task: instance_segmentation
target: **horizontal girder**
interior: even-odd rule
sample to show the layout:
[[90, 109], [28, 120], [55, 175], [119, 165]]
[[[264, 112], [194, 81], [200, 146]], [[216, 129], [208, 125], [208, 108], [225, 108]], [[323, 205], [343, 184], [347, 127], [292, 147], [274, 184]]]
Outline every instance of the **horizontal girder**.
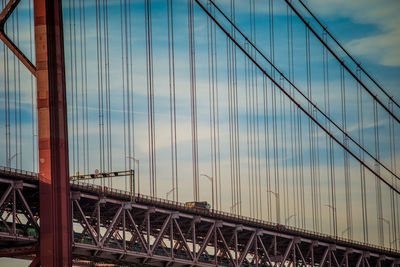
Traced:
[[[71, 203], [73, 219], [73, 257], [88, 260], [124, 264], [137, 264], [153, 266], [174, 266], [182, 265], [205, 266], [283, 266], [291, 261], [294, 265], [321, 266], [399, 266], [400, 253], [353, 242], [349, 243], [327, 236], [323, 236], [247, 218], [219, 212], [190, 209], [179, 203], [137, 195], [134, 201], [130, 201], [131, 195], [116, 190], [106, 191], [100, 187], [87, 184], [76, 183], [71, 185]], [[1, 171], [0, 184], [0, 245], [3, 250], [12, 247], [30, 248], [25, 250], [28, 254], [37, 250], [39, 227], [39, 204], [38, 183], [34, 175]], [[13, 249], [18, 257], [23, 249]]]

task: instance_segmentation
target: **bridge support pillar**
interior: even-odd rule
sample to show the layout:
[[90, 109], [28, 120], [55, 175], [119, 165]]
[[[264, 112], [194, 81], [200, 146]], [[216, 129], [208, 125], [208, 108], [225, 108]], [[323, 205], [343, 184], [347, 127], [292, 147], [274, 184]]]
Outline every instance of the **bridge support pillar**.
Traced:
[[40, 229], [40, 263], [42, 267], [53, 266], [71, 266], [71, 240], [72, 236], [68, 154], [67, 116], [66, 103], [65, 72], [64, 60], [62, 14], [61, 0], [34, 0], [34, 17], [36, 60], [37, 93], [39, 153]]

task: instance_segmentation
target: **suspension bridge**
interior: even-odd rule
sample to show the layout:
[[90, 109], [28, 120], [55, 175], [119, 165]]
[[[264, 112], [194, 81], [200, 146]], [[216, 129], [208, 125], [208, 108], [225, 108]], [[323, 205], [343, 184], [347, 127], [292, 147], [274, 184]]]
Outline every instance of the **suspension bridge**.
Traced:
[[2, 0], [0, 18], [0, 238], [0, 257], [30, 260], [30, 266], [359, 266], [400, 266], [399, 166], [400, 158], [400, 103], [342, 44], [303, 0], [168, 0], [164, 1], [138, 0]]

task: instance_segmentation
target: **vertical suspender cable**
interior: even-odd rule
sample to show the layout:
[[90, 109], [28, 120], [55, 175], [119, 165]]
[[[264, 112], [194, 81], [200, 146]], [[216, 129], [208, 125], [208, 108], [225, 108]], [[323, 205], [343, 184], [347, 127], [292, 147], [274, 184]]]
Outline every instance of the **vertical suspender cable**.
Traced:
[[[75, 158], [76, 150], [76, 145], [75, 122], [75, 92], [74, 94], [75, 86], [74, 81], [75, 75], [73, 66], [76, 61], [72, 61], [70, 65], [71, 84], [70, 85], [71, 89], [71, 93], [70, 97], [71, 101], [71, 113], [72, 135], [72, 173], [76, 175], [76, 156]], [[72, 4], [70, 0], [68, 8], [69, 34], [69, 37], [70, 41], [69, 50], [71, 58], [73, 57], [73, 48], [72, 23], [73, 25], [72, 18]]]
[[[102, 51], [101, 44], [101, 26], [100, 7], [99, 0], [95, 0], [96, 22], [96, 45], [97, 49], [96, 53], [97, 61], [96, 59], [97, 65], [97, 79], [98, 101], [98, 119], [99, 141], [99, 162], [100, 172], [104, 171], [104, 147], [102, 125], [103, 125], [102, 120], [103, 116], [102, 109], [102, 67], [102, 54], [101, 49]], [[103, 179], [101, 182], [103, 183]]]
[[156, 188], [157, 188], [156, 181], [156, 159], [155, 144], [155, 140], [154, 101], [154, 92], [153, 69], [153, 59], [152, 36], [152, 28], [151, 3], [149, 0], [145, 0], [145, 17], [146, 39], [146, 53], [147, 61], [146, 59], [147, 81], [147, 91], [148, 113], [148, 125], [149, 147], [149, 162], [150, 184], [150, 188], [151, 196], [155, 197], [157, 195]]
[[[136, 157], [135, 150], [135, 119], [134, 106], [135, 108], [134, 101], [134, 91], [133, 82], [134, 78], [133, 65], [133, 48], [132, 27], [133, 23], [132, 19], [133, 15], [132, 6], [131, 0], [128, 0], [128, 14], [129, 36], [129, 43], [125, 46], [129, 46], [129, 57], [130, 58], [126, 59], [129, 66], [131, 80], [130, 78], [130, 86], [128, 89], [130, 92], [130, 110], [128, 110], [128, 113], [131, 117], [132, 124], [128, 123], [128, 127], [130, 127], [130, 131], [132, 135], [131, 140], [131, 150], [129, 151], [133, 157]], [[140, 194], [140, 185], [139, 180], [140, 182], [139, 171], [139, 161], [133, 162], [133, 164], [137, 163], [137, 168], [138, 169], [134, 168], [137, 187], [137, 192]], [[133, 190], [136, 190], [134, 187]]]
[[[211, 181], [213, 185], [212, 184], [212, 188], [214, 188], [215, 177], [214, 172], [215, 165], [214, 164], [214, 148], [215, 150], [213, 139], [213, 125], [212, 121], [213, 115], [213, 110], [212, 106], [214, 90], [213, 88], [214, 86], [213, 79], [210, 77], [214, 74], [211, 68], [212, 61], [211, 63], [212, 51], [213, 47], [211, 43], [210, 36], [211, 38], [210, 34], [212, 34], [210, 18], [208, 16], [207, 21], [207, 41], [208, 63], [208, 73], [209, 95], [209, 112], [210, 134], [210, 158], [212, 179]], [[211, 190], [212, 197], [211, 204], [212, 209], [215, 209], [214, 198], [214, 190]]]
[[[382, 202], [381, 182], [379, 179], [375, 178], [376, 201], [377, 219], [378, 241], [381, 246], [384, 246], [384, 240], [383, 219], [384, 221], [382, 207], [383, 209]], [[379, 133], [378, 111], [377, 102], [378, 101], [373, 100], [373, 104], [374, 126], [375, 149], [375, 155], [378, 160], [380, 159]], [[380, 171], [379, 164], [375, 163], [375, 171], [380, 175]]]
[[[7, 167], [11, 167], [11, 129], [10, 125], [11, 123], [10, 102], [10, 82], [9, 84], [10, 79], [9, 58], [9, 52], [6, 46], [7, 45], [3, 45], [4, 63], [4, 88], [5, 94], [4, 98], [5, 104], [5, 122], [6, 150], [5, 152], [6, 164]], [[5, 25], [7, 31], [8, 25]], [[4, 4], [3, 2], [3, 6], [4, 8]]]
[[[215, 66], [215, 95], [216, 123], [217, 127], [216, 128], [216, 133], [213, 135], [216, 135], [216, 142], [215, 146], [217, 147], [217, 153], [215, 158], [217, 158], [218, 167], [218, 171], [216, 173], [216, 192], [217, 206], [219, 210], [221, 209], [222, 195], [221, 167], [220, 136], [219, 103], [219, 98], [218, 75], [218, 63], [217, 48], [216, 27], [215, 23], [212, 23], [213, 29], [212, 33], [213, 33], [214, 56]], [[213, 6], [213, 11], [215, 12], [214, 8]]]
[[[106, 23], [104, 28], [105, 32], [105, 38], [106, 56], [105, 54], [106, 60], [106, 83], [107, 93], [106, 97], [107, 101], [107, 132], [108, 140], [107, 146], [108, 146], [107, 150], [108, 156], [108, 171], [112, 171], [113, 168], [112, 163], [113, 163], [112, 158], [112, 134], [111, 130], [112, 128], [111, 105], [111, 92], [110, 69], [110, 60], [109, 29], [109, 25], [108, 4], [108, 0], [105, 0], [104, 6], [105, 18], [104, 22]], [[109, 178], [109, 186], [112, 187], [112, 178]]]
[[88, 91], [87, 58], [87, 51], [86, 20], [86, 10], [85, 1], [82, 1], [82, 5], [83, 9], [82, 13], [83, 17], [83, 47], [84, 54], [83, 52], [84, 70], [84, 101], [85, 127], [85, 132], [86, 156], [87, 168], [84, 173], [89, 173], [90, 167], [90, 161], [89, 140], [89, 131], [88, 124], [89, 120], [88, 109]]
[[76, 146], [75, 153], [76, 151], [76, 172], [79, 173], [80, 169], [80, 154], [81, 156], [80, 150], [79, 133], [80, 135], [79, 122], [79, 114], [78, 91], [78, 72], [77, 67], [78, 69], [77, 62], [77, 45], [76, 22], [76, 11], [75, 0], [72, 6], [73, 27], [72, 38], [71, 42], [73, 43], [73, 57], [71, 54], [71, 59], [72, 57], [74, 62], [73, 65], [73, 74], [72, 83], [74, 83], [73, 88], [74, 86], [74, 92], [73, 90], [74, 95], [72, 96], [74, 99], [74, 110], [75, 116], [74, 120], [75, 126], [76, 131], [74, 135]]
[[[132, 81], [130, 73], [129, 56], [130, 48], [129, 50], [128, 31], [128, 26], [129, 28], [130, 24], [128, 21], [128, 17], [127, 13], [128, 13], [127, 1], [125, 0], [124, 1], [124, 6], [123, 6], [125, 26], [124, 29], [124, 37], [125, 46], [124, 44], [125, 54], [125, 61], [122, 63], [125, 63], [125, 70], [126, 80], [125, 84], [126, 88], [126, 114], [127, 126], [123, 125], [125, 126], [123, 127], [127, 129], [127, 154], [131, 157], [132, 157], [132, 153], [131, 148], [132, 148], [131, 141], [132, 140], [131, 135], [131, 114], [130, 110], [131, 100], [130, 93], [131, 95], [131, 89], [130, 91]], [[128, 165], [130, 171], [132, 168], [132, 162], [130, 159]]]
[[[230, 38], [226, 37], [226, 54], [227, 62], [226, 60], [227, 76], [227, 81], [228, 103], [228, 114], [229, 136], [229, 149], [230, 169], [231, 191], [231, 204], [230, 213], [236, 213], [234, 207], [235, 209], [236, 197], [236, 189], [234, 167], [233, 141], [233, 129], [232, 124], [233, 126], [232, 109], [232, 80], [231, 76], [232, 71], [231, 60], [231, 52], [229, 43], [229, 39]], [[211, 110], [210, 113], [211, 115]]]
[[84, 59], [84, 51], [85, 49], [83, 41], [82, 10], [82, 0], [78, 0], [79, 20], [79, 36], [80, 58], [81, 58], [80, 65], [80, 72], [82, 76], [80, 85], [81, 89], [81, 96], [80, 100], [81, 104], [81, 112], [82, 134], [81, 139], [82, 137], [82, 145], [83, 169], [83, 173], [87, 173], [86, 170], [87, 170], [86, 143], [86, 137], [87, 133], [85, 125], [85, 76], [84, 65], [85, 63], [83, 59]]
[[[272, 96], [273, 130], [273, 139], [274, 161], [274, 172], [275, 182], [274, 184], [275, 188], [274, 192], [275, 196], [276, 208], [276, 219], [277, 223], [280, 223], [280, 209], [279, 186], [279, 154], [278, 149], [277, 122], [277, 118], [276, 95], [276, 88], [275, 84], [271, 81]], [[273, 63], [275, 62], [275, 51], [274, 40], [275, 36], [274, 31], [274, 15], [273, 0], [269, 0], [269, 22], [270, 30], [269, 28], [270, 38], [270, 57]], [[272, 78], [275, 78], [275, 70], [271, 67]]]
[[[309, 165], [311, 184], [311, 192], [312, 220], [313, 230], [317, 232], [316, 213], [316, 204], [315, 183], [315, 167], [314, 160], [315, 162], [314, 153], [314, 137], [313, 133], [314, 129], [312, 124], [311, 119], [308, 119], [308, 131], [309, 153]], [[310, 100], [312, 98], [311, 83], [311, 74], [310, 43], [310, 39], [309, 32], [307, 27], [305, 27], [306, 54], [306, 69], [307, 91], [307, 96]], [[308, 103], [308, 113], [313, 114], [312, 107]]]
[[[364, 166], [360, 162], [360, 169], [361, 191], [361, 200], [362, 212], [363, 234], [363, 241], [368, 244], [368, 227], [367, 204], [366, 186], [365, 175], [365, 170]], [[364, 115], [363, 110], [363, 102], [362, 91], [361, 86], [357, 82], [357, 102], [358, 134], [358, 138], [361, 145], [364, 146], [364, 126], [363, 119]], [[360, 148], [359, 157], [364, 161], [364, 153]], [[357, 74], [359, 79], [361, 80], [361, 73], [358, 69]]]
[[[34, 138], [36, 137], [36, 127], [37, 123], [35, 123], [35, 115], [34, 115], [36, 110], [35, 105], [35, 96], [33, 79], [34, 79], [33, 75], [30, 75], [30, 80], [31, 102], [31, 115], [32, 143], [32, 171], [35, 172], [37, 171], [37, 149], [37, 145], [38, 139]], [[28, 18], [29, 22], [29, 53], [31, 60], [33, 57], [33, 45], [32, 22], [31, 1], [28, 1], [28, 6], [29, 14]]]
[[[13, 68], [12, 66], [13, 72], [13, 96], [14, 100], [13, 113], [13, 125], [14, 131], [13, 135], [14, 143], [14, 151], [15, 149], [14, 155], [11, 155], [10, 160], [10, 162], [15, 155], [15, 168], [18, 168], [17, 163], [18, 165], [18, 141], [17, 143], [18, 137], [18, 123], [17, 118], [18, 120], [17, 111], [18, 113], [17, 102], [17, 79], [16, 75], [17, 65], [16, 57], [12, 56], [13, 62]], [[16, 34], [15, 25], [15, 17], [12, 17], [12, 21], [11, 22], [13, 39], [15, 40], [15, 32]]]
[[[398, 244], [397, 240], [398, 230], [398, 222], [397, 218], [399, 214], [398, 205], [397, 200], [398, 202], [398, 195], [392, 190], [390, 190], [391, 213], [391, 221], [393, 237], [394, 241], [388, 241], [394, 243], [394, 248], [397, 249], [397, 244]], [[396, 142], [394, 126], [394, 122], [393, 118], [389, 115], [389, 129], [390, 149], [391, 167], [394, 171], [396, 174]], [[388, 104], [393, 113], [393, 108], [394, 103], [391, 99]], [[392, 175], [392, 182], [396, 187], [397, 185], [397, 181]], [[391, 244], [389, 244], [390, 249], [391, 248]]]
[[[124, 48], [125, 44], [125, 40], [127, 37], [125, 28], [127, 24], [126, 19], [127, 19], [126, 14], [126, 0], [124, 0], [124, 6], [121, 0], [120, 1], [120, 20], [121, 26], [120, 24], [121, 38], [121, 66], [122, 82], [123, 110], [123, 114], [124, 144], [124, 169], [127, 170], [127, 169], [131, 170], [131, 162], [130, 153], [127, 153], [127, 148], [129, 140], [129, 135], [127, 134], [126, 123], [127, 118], [129, 111], [126, 107], [126, 103], [129, 98], [125, 96], [125, 91], [128, 87], [125, 81], [125, 75], [129, 76], [125, 72], [125, 67], [124, 63], [127, 56]], [[125, 191], [128, 191], [128, 177], [125, 177], [124, 185], [125, 187]]]
[[168, 0], [167, 3], [168, 30], [168, 46], [169, 68], [169, 78], [170, 100], [170, 119], [171, 141], [171, 161], [172, 183], [172, 189], [174, 192], [173, 199], [177, 201], [178, 199], [178, 189], [177, 154], [177, 146], [176, 123], [176, 100], [175, 77], [175, 65], [174, 36], [173, 13], [173, 4], [172, 0]]
[[[247, 150], [247, 168], [248, 182], [249, 200], [250, 212], [250, 216], [253, 216], [253, 212], [252, 193], [252, 189], [251, 176], [252, 178], [251, 168], [250, 161], [251, 163], [250, 157], [251, 159], [250, 148], [250, 142], [249, 137], [250, 139], [249, 120], [249, 100], [248, 93], [249, 89], [248, 80], [249, 80], [248, 73], [248, 60], [245, 56], [245, 91], [246, 121], [246, 138], [247, 144], [246, 142]], [[245, 43], [245, 49], [247, 49], [247, 45]]]
[[197, 201], [199, 200], [199, 182], [198, 159], [198, 152], [197, 129], [197, 108], [196, 85], [196, 72], [195, 68], [196, 64], [195, 57], [195, 48], [194, 27], [194, 23], [193, 4], [192, 0], [188, 0], [188, 21], [189, 43], [189, 54], [190, 76], [190, 87], [191, 107], [192, 141], [192, 150], [193, 172], [193, 192], [194, 200]]
[[[236, 169], [236, 181], [237, 189], [236, 187], [237, 200], [234, 204], [237, 209], [237, 211], [240, 215], [242, 213], [241, 186], [241, 174], [240, 151], [240, 143], [239, 120], [239, 106], [238, 99], [237, 76], [237, 62], [236, 47], [234, 43], [230, 42], [231, 49], [232, 53], [232, 59], [233, 73], [232, 77], [233, 95], [234, 117], [234, 135], [235, 141]], [[233, 22], [236, 22], [236, 0], [231, 0], [231, 18]], [[235, 36], [235, 32], [232, 26], [231, 31], [233, 32], [233, 36]]]
[[[253, 217], [258, 218], [258, 211], [257, 192], [256, 188], [257, 180], [256, 156], [255, 135], [255, 113], [254, 92], [255, 88], [254, 87], [254, 67], [248, 59], [249, 85], [249, 106], [250, 128], [250, 151], [251, 181], [251, 185], [253, 213]], [[252, 8], [252, 0], [249, 1], [250, 36], [251, 39], [254, 43], [254, 28]], [[252, 47], [248, 46], [250, 54], [254, 56]]]
[[[296, 183], [298, 178], [297, 175], [297, 153], [295, 153], [295, 141], [294, 132], [296, 120], [295, 114], [293, 113], [294, 109], [293, 103], [289, 101], [290, 125], [290, 135], [291, 165], [292, 187], [293, 192], [292, 196], [293, 204], [293, 210], [295, 225], [298, 219], [298, 211], [296, 208], [296, 196]], [[294, 82], [294, 67], [293, 48], [294, 44], [293, 35], [293, 27], [292, 10], [289, 9], [287, 5], [287, 23], [288, 45], [288, 57], [289, 79]], [[289, 85], [291, 90], [290, 91], [293, 95], [294, 88]]]
[[[258, 80], [257, 70], [255, 66], [253, 64], [253, 71], [255, 74], [255, 93], [256, 113], [254, 114], [256, 117], [256, 124], [255, 135], [257, 146], [256, 148], [257, 152], [257, 190], [258, 188], [257, 197], [257, 203], [259, 204], [258, 211], [259, 215], [258, 218], [262, 218], [263, 217], [262, 212], [262, 202], [263, 204], [261, 197], [261, 166], [260, 141], [260, 137], [259, 139], [260, 131], [260, 120], [259, 111]], [[256, 15], [255, 0], [253, 0], [252, 6], [253, 8], [253, 27], [254, 43], [258, 42], [257, 41], [256, 26]]]
[[[344, 167], [345, 189], [346, 213], [347, 225], [347, 229], [346, 227], [348, 238], [352, 238], [352, 221], [351, 198], [351, 189], [350, 178], [349, 161], [349, 157], [348, 153], [344, 149]], [[346, 105], [346, 92], [345, 75], [343, 67], [341, 65], [340, 70], [341, 93], [341, 97], [342, 119], [343, 128], [347, 133], [347, 123], [346, 116], [347, 112]], [[346, 147], [348, 145], [348, 141], [347, 136], [343, 135], [343, 141]]]
[[[17, 117], [18, 125], [15, 127], [18, 127], [18, 134], [16, 137], [16, 142], [18, 145], [19, 149], [16, 151], [17, 155], [16, 160], [17, 160], [16, 164], [16, 168], [23, 169], [22, 164], [23, 155], [22, 144], [22, 117], [21, 112], [22, 114], [21, 101], [21, 63], [18, 59], [17, 64], [17, 79], [16, 84], [18, 88], [18, 119]], [[16, 14], [16, 44], [18, 48], [20, 46], [19, 21], [19, 11], [17, 8], [15, 12]]]

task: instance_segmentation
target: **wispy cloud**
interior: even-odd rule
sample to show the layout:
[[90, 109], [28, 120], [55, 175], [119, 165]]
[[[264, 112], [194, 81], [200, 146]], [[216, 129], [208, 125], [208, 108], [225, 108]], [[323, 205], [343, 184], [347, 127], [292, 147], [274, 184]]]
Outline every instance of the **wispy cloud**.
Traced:
[[354, 39], [348, 42], [346, 46], [350, 48], [351, 53], [367, 58], [385, 66], [400, 66], [400, 12], [400, 2], [395, 0], [354, 0], [350, 1], [346, 0], [309, 0], [309, 5], [321, 16], [340, 16], [346, 18], [350, 18], [354, 23], [375, 25], [377, 30], [372, 35]]

